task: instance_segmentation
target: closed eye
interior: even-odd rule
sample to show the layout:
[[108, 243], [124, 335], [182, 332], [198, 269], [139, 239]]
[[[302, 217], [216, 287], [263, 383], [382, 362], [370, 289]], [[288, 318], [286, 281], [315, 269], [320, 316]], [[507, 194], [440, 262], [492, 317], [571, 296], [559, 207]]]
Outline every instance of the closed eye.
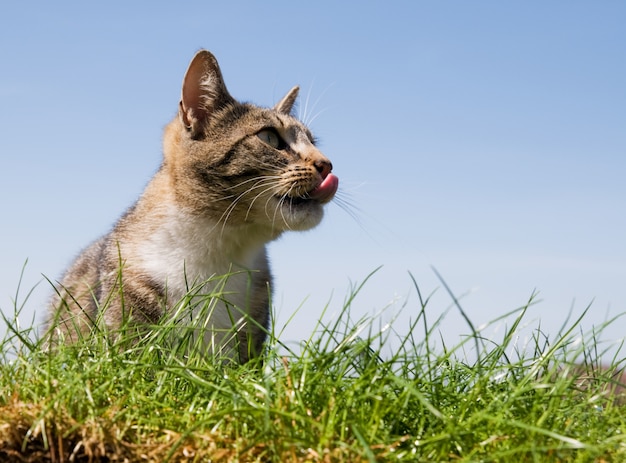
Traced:
[[275, 129], [264, 129], [257, 133], [257, 137], [270, 146], [275, 149], [280, 150], [284, 150], [287, 146], [284, 140], [280, 136]]

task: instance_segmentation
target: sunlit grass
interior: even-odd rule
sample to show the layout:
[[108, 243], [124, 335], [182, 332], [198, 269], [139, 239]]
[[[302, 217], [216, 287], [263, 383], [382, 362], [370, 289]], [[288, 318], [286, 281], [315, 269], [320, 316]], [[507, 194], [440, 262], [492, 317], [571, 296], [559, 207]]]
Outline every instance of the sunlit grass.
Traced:
[[458, 302], [452, 299], [468, 323], [469, 335], [454, 346], [437, 347], [441, 318], [429, 325], [426, 315], [440, 313], [415, 285], [420, 302], [411, 326], [399, 330], [375, 317], [354, 320], [360, 286], [347, 296], [343, 311], [329, 321], [322, 315], [316, 329], [295, 349], [289, 349], [270, 331], [265, 355], [244, 365], [225, 362], [184, 347], [187, 339], [176, 324], [166, 323], [141, 340], [115, 339], [100, 331], [76, 344], [46, 351], [34, 325], [21, 327], [17, 322], [21, 306], [16, 300], [13, 317], [5, 318], [7, 333], [0, 346], [0, 461], [56, 462], [63, 461], [347, 461], [566, 461], [626, 461], [626, 413], [622, 404], [620, 384], [623, 364], [618, 353], [607, 361], [598, 341], [602, 328], [582, 334], [579, 320], [569, 321], [551, 341], [537, 328], [525, 349], [516, 345], [518, 332], [533, 299], [495, 323], [506, 319], [508, 327], [499, 340], [488, 340], [473, 325]]

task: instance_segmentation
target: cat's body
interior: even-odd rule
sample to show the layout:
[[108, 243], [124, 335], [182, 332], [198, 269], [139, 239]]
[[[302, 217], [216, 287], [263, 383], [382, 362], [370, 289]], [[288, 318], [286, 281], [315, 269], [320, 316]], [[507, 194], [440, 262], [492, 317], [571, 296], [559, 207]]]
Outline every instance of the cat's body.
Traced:
[[[268, 302], [271, 279], [265, 245], [286, 230], [306, 230], [318, 224], [323, 214], [323, 204], [331, 200], [337, 190], [338, 180], [331, 172], [332, 164], [315, 146], [310, 131], [290, 114], [298, 92], [296, 86], [272, 110], [237, 102], [228, 94], [216, 60], [208, 51], [200, 51], [193, 59], [184, 78], [179, 114], [165, 129], [163, 163], [137, 202], [118, 222], [110, 233], [94, 243], [79, 256], [62, 280], [52, 304], [50, 319], [52, 337], [71, 341], [89, 333], [95, 320], [101, 318], [108, 328], [116, 330], [128, 316], [133, 323], [146, 326], [162, 319], [192, 290], [199, 296], [212, 293], [218, 285], [222, 296], [211, 312], [204, 336], [207, 350], [230, 349], [241, 362], [260, 352], [269, 318]], [[235, 339], [225, 338], [222, 333], [233, 330], [237, 326]]]

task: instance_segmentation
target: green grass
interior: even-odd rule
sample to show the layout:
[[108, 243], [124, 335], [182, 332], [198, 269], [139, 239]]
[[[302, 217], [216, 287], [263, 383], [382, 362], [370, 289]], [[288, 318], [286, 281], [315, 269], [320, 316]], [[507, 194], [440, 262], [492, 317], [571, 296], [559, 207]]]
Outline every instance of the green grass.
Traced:
[[5, 319], [7, 333], [0, 345], [0, 461], [52, 462], [123, 461], [198, 461], [320, 461], [324, 462], [393, 461], [427, 462], [442, 461], [626, 462], [626, 416], [620, 389], [622, 362], [617, 354], [602, 367], [599, 331], [580, 333], [580, 318], [565, 325], [553, 340], [534, 329], [530, 349], [517, 346], [517, 336], [533, 298], [520, 309], [500, 318], [510, 325], [499, 340], [487, 340], [475, 328], [456, 299], [452, 301], [466, 319], [469, 335], [454, 346], [441, 346], [440, 319], [429, 325], [427, 314], [440, 313], [415, 285], [421, 304], [403, 308], [416, 314], [407, 335], [401, 335], [376, 317], [353, 320], [359, 286], [347, 297], [343, 311], [329, 323], [320, 322], [298, 349], [289, 349], [271, 332], [263, 358], [240, 366], [177, 348], [185, 340], [171, 323], [155, 329], [148, 339], [139, 342], [113, 341], [102, 332], [73, 345], [46, 352], [34, 327], [21, 328], [17, 320], [21, 305], [15, 302], [15, 318]]

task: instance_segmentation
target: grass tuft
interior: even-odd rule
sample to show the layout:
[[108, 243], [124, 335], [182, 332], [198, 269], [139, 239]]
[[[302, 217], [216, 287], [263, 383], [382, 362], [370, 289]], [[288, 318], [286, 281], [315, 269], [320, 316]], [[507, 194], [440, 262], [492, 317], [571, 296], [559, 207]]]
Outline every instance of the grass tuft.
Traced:
[[[234, 461], [242, 462], [291, 461], [349, 462], [386, 461], [428, 462], [437, 461], [626, 461], [626, 413], [624, 409], [624, 362], [618, 351], [606, 365], [599, 340], [603, 326], [587, 334], [580, 331], [581, 318], [566, 323], [553, 341], [536, 328], [529, 349], [517, 346], [517, 336], [535, 296], [520, 308], [492, 322], [510, 324], [498, 341], [486, 339], [472, 323], [450, 290], [454, 303], [468, 323], [470, 334], [453, 347], [436, 348], [441, 317], [429, 325], [426, 312], [431, 303], [413, 279], [420, 300], [417, 315], [405, 335], [399, 335], [391, 322], [382, 326], [379, 317], [352, 318], [359, 291], [367, 280], [350, 292], [339, 315], [329, 322], [322, 315], [315, 330], [297, 349], [288, 349], [271, 331], [263, 356], [241, 365], [201, 353], [192, 343], [198, 329], [182, 330], [179, 322], [164, 323], [139, 340], [99, 332], [72, 345], [46, 350], [34, 324], [23, 329], [18, 322], [23, 305], [16, 296], [12, 318], [3, 315], [7, 330], [0, 344], [0, 461], [39, 462], [143, 461], [166, 462]], [[464, 353], [468, 342], [474, 351], [471, 359]]]

